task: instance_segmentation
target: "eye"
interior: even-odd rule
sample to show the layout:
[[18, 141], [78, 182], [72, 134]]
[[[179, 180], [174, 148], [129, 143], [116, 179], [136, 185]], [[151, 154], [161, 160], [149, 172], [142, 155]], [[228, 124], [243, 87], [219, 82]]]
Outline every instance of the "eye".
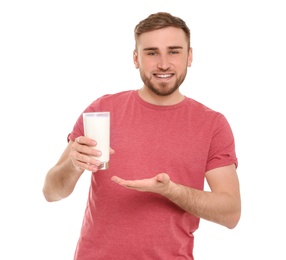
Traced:
[[146, 54], [150, 56], [155, 56], [157, 53], [155, 51], [151, 51]]
[[173, 51], [170, 51], [170, 54], [174, 55], [172, 54], [178, 54], [180, 52], [176, 50], [171, 50]]

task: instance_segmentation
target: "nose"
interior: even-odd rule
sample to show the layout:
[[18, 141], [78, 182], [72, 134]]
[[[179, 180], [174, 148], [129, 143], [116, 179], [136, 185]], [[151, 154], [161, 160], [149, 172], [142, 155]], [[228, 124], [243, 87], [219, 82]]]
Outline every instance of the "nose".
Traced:
[[169, 69], [170, 68], [170, 64], [168, 60], [167, 56], [163, 55], [160, 55], [157, 66], [158, 68], [165, 71]]

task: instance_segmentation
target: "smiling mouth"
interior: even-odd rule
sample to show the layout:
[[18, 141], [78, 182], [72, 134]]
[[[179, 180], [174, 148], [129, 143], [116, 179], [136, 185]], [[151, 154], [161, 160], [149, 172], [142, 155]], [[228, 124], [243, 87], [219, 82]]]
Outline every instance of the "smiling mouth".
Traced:
[[173, 76], [173, 74], [154, 74], [155, 77], [160, 78], [169, 78]]

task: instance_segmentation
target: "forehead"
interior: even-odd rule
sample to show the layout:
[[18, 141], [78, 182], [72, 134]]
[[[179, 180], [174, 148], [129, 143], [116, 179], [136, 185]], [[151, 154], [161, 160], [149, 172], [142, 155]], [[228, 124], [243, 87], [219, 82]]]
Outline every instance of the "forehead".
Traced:
[[187, 48], [187, 38], [183, 30], [179, 28], [171, 27], [166, 27], [166, 28], [155, 30], [148, 32], [142, 33], [139, 37], [137, 41], [137, 45], [138, 49], [155, 48], [169, 48], [173, 46], [180, 46], [183, 48]]

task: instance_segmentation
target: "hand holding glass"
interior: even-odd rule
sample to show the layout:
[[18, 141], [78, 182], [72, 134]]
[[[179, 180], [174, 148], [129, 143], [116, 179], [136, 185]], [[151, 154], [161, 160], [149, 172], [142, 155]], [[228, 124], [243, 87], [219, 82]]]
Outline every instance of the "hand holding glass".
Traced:
[[88, 113], [83, 113], [84, 135], [96, 141], [98, 143], [97, 144], [94, 148], [102, 152], [101, 156], [95, 158], [101, 161], [101, 165], [97, 169], [104, 170], [108, 169], [109, 165], [110, 153], [110, 112], [86, 112]]

